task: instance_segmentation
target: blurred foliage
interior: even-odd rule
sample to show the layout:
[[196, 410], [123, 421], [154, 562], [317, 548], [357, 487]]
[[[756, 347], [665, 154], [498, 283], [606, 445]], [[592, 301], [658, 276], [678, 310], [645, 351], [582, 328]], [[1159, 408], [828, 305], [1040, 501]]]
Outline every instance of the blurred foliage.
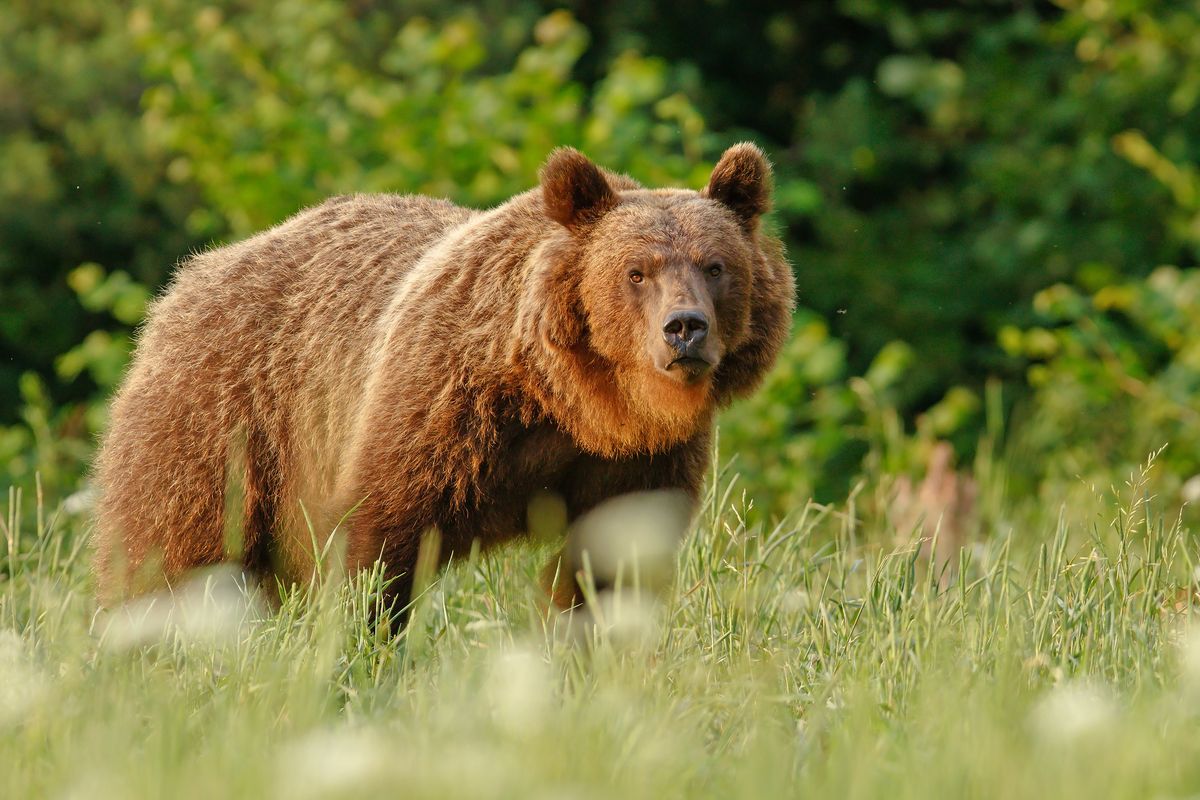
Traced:
[[897, 405], [912, 384], [916, 355], [910, 346], [898, 340], [882, 347], [861, 377], [849, 371], [845, 343], [831, 336], [827, 323], [813, 312], [801, 309], [796, 316], [793, 338], [760, 391], [723, 418], [719, 441], [722, 460], [730, 460], [746, 484], [754, 488], [757, 501], [776, 514], [803, 507], [810, 497], [825, 503], [844, 498], [860, 475], [876, 481], [886, 475], [910, 471], [923, 462], [930, 446], [937, 440], [957, 441], [964, 451], [973, 446], [983, 406], [976, 392], [961, 386], [951, 387], [941, 399], [916, 417], [908, 427]]
[[1027, 376], [1034, 393], [1018, 440], [1027, 469], [1013, 478], [1028, 484], [1095, 486], [1105, 488], [1113, 474], [1130, 474], [1150, 453], [1165, 447], [1155, 488], [1169, 498], [1200, 502], [1200, 477], [1180, 496], [1182, 485], [1200, 474], [1200, 388], [1200, 270], [1160, 266], [1145, 280], [1109, 284], [1107, 271], [1098, 265], [1084, 274], [1090, 278], [1091, 291], [1060, 284], [1041, 291], [1033, 302], [1043, 324], [1022, 330], [1007, 327], [999, 337], [1006, 350], [1029, 361]]
[[96, 385], [83, 381], [73, 385], [56, 379], [52, 366], [59, 355], [77, 344], [89, 331], [109, 324], [105, 317], [80, 306], [66, 280], [67, 273], [86, 261], [117, 265], [137, 281], [154, 286], [162, 282], [174, 260], [201, 241], [187, 233], [181, 220], [198, 199], [194, 187], [174, 185], [162, 179], [167, 155], [151, 145], [140, 124], [139, 103], [145, 84], [126, 24], [126, 12], [117, 5], [67, 0], [51, 3], [14, 0], [0, 18], [0, 164], [0, 326], [0, 423], [16, 419], [24, 394], [17, 389], [22, 372], [36, 371], [56, 405], [93, 396]]
[[[1026, 477], [1042, 481], [1139, 459], [1164, 440], [1175, 442], [1165, 458], [1186, 478], [1196, 431], [1181, 345], [1145, 320], [1164, 300], [1164, 275], [1190, 287], [1200, 247], [1200, 49], [1200, 5], [1156, 0], [924, 3], [913, 0], [854, 0], [801, 4], [613, 0], [609, 3], [488, 0], [468, 7], [417, 0], [149, 1], [124, 4], [12, 0], [0, 26], [0, 390], [0, 474], [26, 484], [37, 469], [50, 492], [73, 489], [131, 346], [130, 330], [175, 263], [190, 251], [247, 235], [335, 192], [422, 192], [487, 206], [528, 187], [548, 150], [567, 143], [649, 184], [700, 186], [722, 147], [743, 137], [763, 143], [777, 164], [775, 224], [787, 240], [801, 289], [795, 338], [763, 391], [722, 418], [722, 446], [771, 510], [846, 494], [858, 478], [915, 470], [934, 440], [950, 439], [965, 459], [985, 429], [993, 439], [1006, 409], [981, 410], [984, 383], [999, 378], [1007, 404], [1023, 399], [1021, 447], [1073, 454]], [[1077, 299], [1077, 317], [1047, 316], [1051, 296]], [[1146, 307], [1104, 305], [1115, 291]], [[1187, 319], [1194, 307], [1174, 306], [1173, 319]], [[1148, 388], [1139, 397], [1122, 374]], [[1181, 342], [1197, 333], [1179, 322]]]
[[579, 145], [597, 160], [656, 184], [702, 181], [700, 139], [705, 126], [686, 95], [686, 75], [663, 62], [626, 51], [612, 60], [605, 75], [588, 89], [572, 80], [572, 69], [588, 42], [588, 33], [567, 12], [553, 12], [530, 26], [519, 19], [489, 20], [469, 9], [437, 21], [373, 11], [361, 16], [345, 3], [294, 1], [221, 8], [162, 0], [155, 10], [143, 7], [130, 14], [130, 27], [152, 84], [143, 95], [143, 131], [174, 156], [166, 169], [169, 180], [199, 186], [206, 202], [189, 216], [188, 227], [199, 235], [248, 235], [332, 194], [359, 191], [398, 191], [430, 194], [478, 205], [496, 204], [527, 188], [548, 151], [559, 144]]

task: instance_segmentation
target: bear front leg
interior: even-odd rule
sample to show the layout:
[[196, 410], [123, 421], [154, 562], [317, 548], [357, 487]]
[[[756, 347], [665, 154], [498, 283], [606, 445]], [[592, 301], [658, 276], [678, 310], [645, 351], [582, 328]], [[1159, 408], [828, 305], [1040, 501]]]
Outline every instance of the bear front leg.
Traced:
[[431, 523], [427, 514], [389, 508], [368, 496], [348, 518], [345, 560], [347, 570], [351, 575], [367, 571], [382, 563], [382, 585], [380, 602], [373, 612], [376, 622], [384, 617], [399, 625], [403, 623], [411, 603], [424, 532], [429, 529]]
[[[688, 501], [688, 517], [693, 512], [698, 499], [710, 453], [710, 435], [707, 431], [663, 453], [620, 459], [604, 459], [592, 456], [584, 456], [570, 470], [563, 485], [570, 526], [563, 548], [545, 567], [541, 581], [553, 604], [563, 610], [582, 605], [584, 598], [581, 582], [584, 578], [583, 554], [587, 545], [576, 522], [585, 514], [604, 502], [630, 493], [657, 490], [680, 490]], [[603, 575], [593, 575], [596, 590], [612, 589], [610, 577]], [[627, 513], [639, 514], [653, 507], [631, 504]], [[680, 538], [685, 533], [686, 523], [676, 533]], [[671, 500], [664, 498], [662, 502], [673, 505]]]
[[[473, 429], [463, 395], [443, 385], [446, 377], [421, 371], [428, 358], [405, 349], [403, 336], [396, 339], [394, 352], [382, 354], [373, 366], [374, 378], [368, 384], [344, 461], [345, 469], [334, 494], [338, 513], [347, 513], [346, 566], [352, 573], [371, 569], [380, 561], [383, 565], [383, 607], [393, 619], [402, 619], [411, 599], [425, 532], [436, 527], [445, 534], [454, 522], [451, 512], [462, 505], [463, 486], [469, 485], [476, 471]], [[449, 547], [441, 547], [439, 563], [449, 554]], [[438, 404], [437, 414], [429, 409]]]

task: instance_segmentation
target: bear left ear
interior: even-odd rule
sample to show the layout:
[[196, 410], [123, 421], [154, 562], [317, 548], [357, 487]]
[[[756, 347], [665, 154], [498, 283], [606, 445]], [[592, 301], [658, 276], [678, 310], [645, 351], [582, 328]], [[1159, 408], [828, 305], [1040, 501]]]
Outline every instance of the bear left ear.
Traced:
[[770, 164], [765, 155], [755, 144], [742, 142], [727, 149], [713, 170], [707, 187], [701, 192], [702, 196], [716, 200], [730, 208], [737, 216], [746, 230], [751, 231], [755, 228], [758, 218], [770, 208], [772, 173]]
[[552, 152], [541, 169], [540, 174], [544, 208], [549, 217], [571, 230], [599, 219], [617, 203], [617, 196], [600, 169], [579, 151], [569, 147], [559, 147]]

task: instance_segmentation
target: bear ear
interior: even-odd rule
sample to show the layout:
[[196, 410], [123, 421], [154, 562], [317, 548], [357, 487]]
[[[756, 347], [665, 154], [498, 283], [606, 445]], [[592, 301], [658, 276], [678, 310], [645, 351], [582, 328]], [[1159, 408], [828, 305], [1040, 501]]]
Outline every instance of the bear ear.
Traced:
[[708, 185], [702, 192], [702, 196], [721, 202], [733, 211], [748, 231], [753, 230], [759, 217], [770, 208], [772, 169], [764, 153], [754, 144], [746, 142], [733, 145], [726, 150], [712, 172]]
[[598, 220], [617, 203], [617, 196], [600, 169], [579, 151], [569, 147], [560, 147], [552, 152], [541, 169], [540, 176], [544, 205], [547, 216], [571, 230]]

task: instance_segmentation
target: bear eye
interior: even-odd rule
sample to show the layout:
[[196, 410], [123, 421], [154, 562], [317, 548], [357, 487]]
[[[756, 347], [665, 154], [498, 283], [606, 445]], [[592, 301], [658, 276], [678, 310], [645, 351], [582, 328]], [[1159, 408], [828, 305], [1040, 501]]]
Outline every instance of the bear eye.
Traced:
[[644, 279], [644, 275], [639, 271], [634, 270], [629, 273], [629, 278], [632, 283], [637, 284], [642, 283]]
[[712, 277], [719, 277], [723, 271], [723, 266], [719, 263], [712, 263], [707, 266], [706, 269], [707, 274]]

